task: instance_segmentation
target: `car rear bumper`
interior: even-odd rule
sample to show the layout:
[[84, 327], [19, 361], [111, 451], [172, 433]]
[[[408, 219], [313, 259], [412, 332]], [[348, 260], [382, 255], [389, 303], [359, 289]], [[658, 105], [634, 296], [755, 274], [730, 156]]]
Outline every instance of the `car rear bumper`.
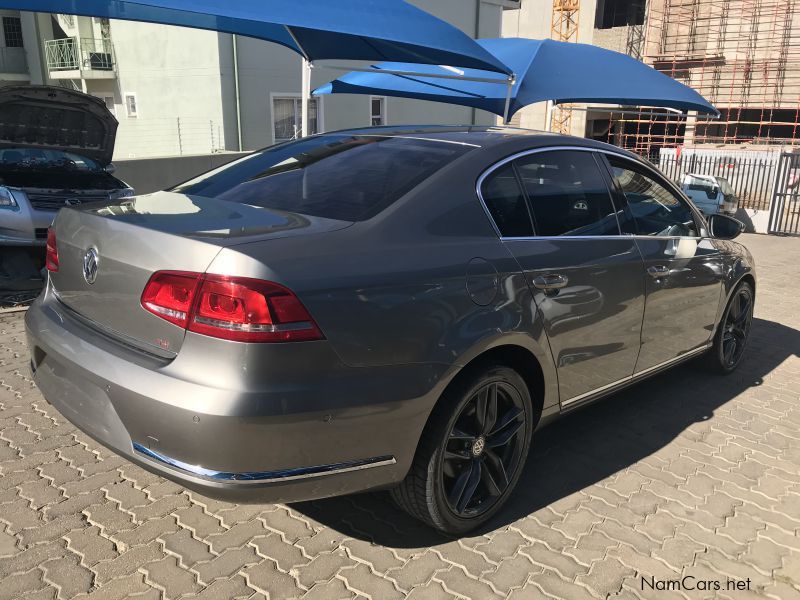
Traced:
[[71, 317], [48, 289], [28, 310], [26, 323], [34, 380], [46, 399], [72, 423], [105, 446], [141, 466], [207, 495], [237, 501], [294, 501], [344, 494], [397, 484], [405, 475], [413, 458], [419, 435], [438, 394], [437, 381], [441, 380], [446, 366], [412, 365], [372, 368], [343, 367], [327, 342], [300, 343], [273, 349], [299, 353], [301, 344], [307, 347], [306, 378], [291, 389], [281, 382], [272, 389], [229, 389], [237, 386], [210, 386], [199, 380], [182, 379], [174, 363], [147, 356], [112, 341]]

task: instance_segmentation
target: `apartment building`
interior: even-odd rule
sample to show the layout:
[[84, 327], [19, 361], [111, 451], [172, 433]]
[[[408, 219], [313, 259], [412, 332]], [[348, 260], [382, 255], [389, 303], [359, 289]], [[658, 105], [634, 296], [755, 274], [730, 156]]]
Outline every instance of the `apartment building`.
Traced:
[[[276, 44], [217, 32], [117, 20], [0, 10], [3, 31], [0, 37], [0, 85], [23, 83], [63, 85], [103, 98], [120, 122], [115, 159], [255, 149], [294, 137], [300, 125], [301, 60], [298, 55]], [[310, 129], [319, 132], [359, 126], [405, 123], [494, 123], [494, 116], [469, 108], [405, 99], [362, 96], [327, 96], [312, 100]], [[412, 0], [413, 4], [456, 25], [472, 37], [499, 37], [503, 10], [519, 6], [517, 0]], [[316, 67], [312, 72], [312, 88], [337, 77], [342, 71]]]

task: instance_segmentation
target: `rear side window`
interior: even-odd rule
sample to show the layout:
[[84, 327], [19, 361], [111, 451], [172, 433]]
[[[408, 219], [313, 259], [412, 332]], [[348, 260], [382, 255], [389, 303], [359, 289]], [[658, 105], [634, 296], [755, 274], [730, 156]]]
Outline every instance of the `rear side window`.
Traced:
[[517, 168], [524, 190], [530, 202], [536, 235], [552, 236], [620, 235], [615, 209], [606, 182], [592, 153], [584, 151], [558, 151], [536, 153], [517, 159]]
[[481, 193], [485, 204], [500, 233], [504, 237], [528, 237], [534, 234], [530, 215], [525, 197], [520, 186], [512, 165], [510, 163], [491, 173], [484, 182], [481, 189]]
[[183, 194], [217, 198], [227, 201], [333, 219], [355, 221], [368, 219], [387, 207], [439, 170], [471, 150], [472, 146], [429, 140], [394, 137], [330, 134], [287, 143], [261, 151], [184, 183], [171, 190]]

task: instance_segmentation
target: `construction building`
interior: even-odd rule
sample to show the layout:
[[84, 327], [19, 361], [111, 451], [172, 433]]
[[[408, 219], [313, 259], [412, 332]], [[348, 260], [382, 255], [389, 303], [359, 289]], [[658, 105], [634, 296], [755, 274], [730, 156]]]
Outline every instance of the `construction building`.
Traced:
[[[697, 90], [721, 111], [719, 120], [667, 114], [664, 110], [642, 110], [638, 107], [628, 107], [625, 113], [596, 107], [577, 107], [566, 130], [616, 144], [655, 159], [661, 149], [687, 145], [740, 146], [783, 146], [797, 144], [800, 139], [800, 4], [794, 0], [524, 0], [518, 11], [507, 11], [504, 15], [503, 36], [543, 37], [588, 43], [627, 53]], [[548, 126], [544, 107], [533, 107], [519, 118], [522, 126]], [[563, 130], [555, 113], [549, 126]], [[565, 34], [565, 20], [572, 29]]]

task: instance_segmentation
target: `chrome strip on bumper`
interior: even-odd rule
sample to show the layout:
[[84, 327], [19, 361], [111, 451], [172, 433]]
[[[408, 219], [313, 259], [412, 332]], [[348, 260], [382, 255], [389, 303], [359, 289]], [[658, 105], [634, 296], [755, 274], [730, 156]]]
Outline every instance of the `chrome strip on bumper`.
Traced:
[[190, 475], [216, 482], [222, 482], [239, 484], [284, 482], [293, 480], [309, 478], [396, 464], [394, 456], [384, 456], [309, 467], [260, 472], [221, 472], [186, 463], [167, 456], [134, 442], [133, 446], [135, 453], [162, 464]]

